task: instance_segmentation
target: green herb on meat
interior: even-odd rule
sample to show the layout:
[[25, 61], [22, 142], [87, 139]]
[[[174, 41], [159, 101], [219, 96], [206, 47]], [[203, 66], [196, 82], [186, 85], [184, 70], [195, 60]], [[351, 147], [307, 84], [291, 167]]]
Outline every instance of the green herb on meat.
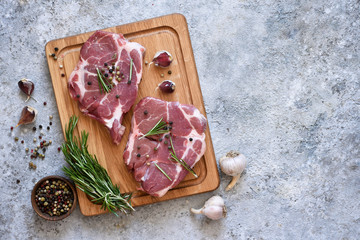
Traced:
[[158, 164], [154, 162], [153, 162], [156, 167], [171, 181], [172, 181], [172, 180], [160, 166], [158, 166]]
[[141, 139], [148, 136], [161, 134], [166, 133], [170, 132], [169, 131], [168, 127], [166, 122], [162, 121], [163, 119], [162, 117], [151, 130], [150, 130], [145, 134], [138, 139]]
[[[110, 92], [110, 91], [112, 87], [111, 86], [111, 82], [110, 84], [109, 82], [101, 72], [98, 68], [96, 68], [98, 81], [100, 93], [102, 93], [102, 89], [105, 94], [106, 91], [106, 93]], [[105, 82], [106, 80], [106, 84]], [[108, 85], [109, 84], [109, 87]]]
[[130, 211], [134, 211], [134, 209], [131, 205], [131, 194], [126, 194], [128, 193], [121, 194], [119, 187], [113, 184], [105, 168], [100, 165], [95, 155], [90, 154], [87, 149], [87, 140], [89, 134], [84, 131], [81, 132], [81, 137], [77, 137], [72, 135], [79, 119], [75, 116], [70, 117], [69, 123], [65, 129], [66, 140], [61, 149], [65, 157], [65, 161], [69, 164], [69, 167], [63, 167], [64, 173], [74, 181], [77, 187], [91, 197], [93, 203], [102, 205], [102, 209], [106, 210], [106, 209], [118, 216], [116, 211], [120, 211], [126, 214]]
[[131, 82], [132, 76], [133, 60], [134, 59], [131, 59], [130, 64], [130, 69], [129, 80], [127, 81]]
[[181, 164], [186, 170], [190, 172], [197, 178], [198, 178], [198, 176], [187, 163], [183, 160], [178, 158], [176, 155], [172, 140], [172, 138], [170, 135], [170, 139], [171, 149], [172, 151], [170, 152], [171, 156], [171, 160], [173, 160]]

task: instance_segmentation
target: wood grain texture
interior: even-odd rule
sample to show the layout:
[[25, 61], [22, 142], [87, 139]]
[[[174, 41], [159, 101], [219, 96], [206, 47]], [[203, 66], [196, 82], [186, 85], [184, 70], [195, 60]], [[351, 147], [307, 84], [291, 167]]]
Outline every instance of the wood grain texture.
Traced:
[[[137, 190], [138, 184], [124, 164], [122, 156], [129, 136], [133, 107], [125, 116], [122, 124], [127, 128], [121, 142], [118, 146], [113, 144], [107, 129], [96, 121], [82, 114], [79, 110], [76, 102], [71, 99], [67, 87], [68, 78], [78, 62], [80, 48], [93, 32], [78, 35], [50, 41], [46, 45], [45, 49], [62, 127], [63, 133], [71, 115], [80, 116], [76, 134], [83, 130], [90, 133], [88, 141], [89, 151], [96, 155], [101, 165], [106, 168], [114, 184], [119, 185], [122, 192], [134, 192], [132, 202], [134, 207], [215, 190], [219, 185], [219, 176], [209, 129], [205, 129], [207, 150], [204, 155], [194, 168], [199, 177], [196, 179], [190, 174], [176, 187], [160, 198], [154, 197]], [[174, 59], [170, 67], [165, 69], [158, 68], [153, 65], [144, 65], [142, 81], [139, 85], [139, 91], [135, 104], [144, 97], [151, 96], [169, 101], [178, 101], [184, 104], [191, 104], [198, 108], [202, 114], [206, 115], [188, 30], [185, 16], [178, 14], [173, 14], [139, 22], [103, 29], [105, 31], [121, 33], [128, 39], [139, 43], [145, 47], [146, 51], [144, 60], [150, 63], [155, 53], [160, 50], [167, 50], [173, 55]], [[100, 206], [92, 204], [81, 190], [77, 190], [81, 213], [88, 216], [96, 215], [107, 212], [100, 209]], [[176, 83], [176, 91], [171, 94], [165, 94], [157, 89], [158, 83], [168, 79]], [[54, 60], [49, 54], [53, 53], [55, 47], [60, 49], [56, 52], [58, 60]], [[169, 69], [172, 73], [168, 74]]]

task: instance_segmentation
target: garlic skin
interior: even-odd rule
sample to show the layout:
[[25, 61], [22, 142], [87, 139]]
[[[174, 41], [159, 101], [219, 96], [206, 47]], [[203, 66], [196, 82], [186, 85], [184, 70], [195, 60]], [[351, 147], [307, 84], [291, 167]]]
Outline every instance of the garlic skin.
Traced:
[[227, 212], [226, 207], [224, 203], [224, 201], [220, 196], [216, 195], [207, 200], [204, 205], [201, 209], [197, 209], [191, 208], [191, 212], [195, 214], [202, 214], [209, 218], [213, 220], [218, 220], [225, 217]]
[[233, 176], [233, 178], [229, 185], [227, 186], [225, 190], [228, 191], [233, 188], [240, 177], [242, 173], [246, 166], [246, 159], [244, 155], [236, 151], [231, 151], [226, 154], [226, 155], [221, 158], [220, 157], [219, 164], [221, 169], [226, 175]]

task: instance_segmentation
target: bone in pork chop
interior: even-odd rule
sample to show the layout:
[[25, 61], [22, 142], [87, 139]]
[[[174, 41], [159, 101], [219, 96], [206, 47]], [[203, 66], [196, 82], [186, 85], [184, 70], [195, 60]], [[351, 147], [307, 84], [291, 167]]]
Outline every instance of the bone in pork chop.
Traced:
[[[206, 149], [205, 139], [206, 119], [198, 109], [191, 105], [181, 104], [177, 102], [169, 102], [150, 97], [145, 97], [135, 106], [129, 138], [124, 154], [124, 160], [129, 170], [132, 170], [136, 181], [140, 182], [142, 190], [153, 196], [160, 197], [164, 195], [168, 190], [176, 186], [184, 179], [188, 172], [182, 165], [177, 162], [170, 160], [170, 137], [172, 141], [177, 158], [184, 160], [191, 168], [200, 160]], [[156, 125], [161, 118], [171, 127], [170, 132], [163, 134], [140, 138]], [[169, 179], [157, 166], [158, 166], [168, 175]]]
[[[130, 42], [121, 34], [100, 31], [96, 31], [84, 44], [80, 51], [80, 59], [75, 69], [70, 76], [68, 84], [71, 97], [79, 102], [80, 111], [103, 124], [109, 129], [112, 139], [115, 144], [119, 144], [125, 129], [121, 124], [125, 113], [128, 112], [135, 101], [142, 74], [142, 61], [145, 50], [145, 48], [139, 44], [134, 42]], [[113, 86], [110, 92], [100, 91], [100, 85], [98, 81], [98, 76], [97, 69], [99, 69], [108, 82], [113, 82]], [[130, 71], [132, 73], [130, 78]]]

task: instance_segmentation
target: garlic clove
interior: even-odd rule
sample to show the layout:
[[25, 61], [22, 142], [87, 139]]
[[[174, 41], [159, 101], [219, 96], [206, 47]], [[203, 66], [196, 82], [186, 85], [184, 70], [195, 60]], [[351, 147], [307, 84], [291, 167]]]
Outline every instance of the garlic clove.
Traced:
[[226, 175], [233, 176], [233, 178], [229, 185], [227, 186], [225, 190], [228, 191], [233, 188], [240, 177], [242, 173], [246, 166], [246, 159], [244, 155], [239, 153], [240, 152], [233, 151], [229, 151], [226, 155], [221, 158], [220, 157], [219, 164], [221, 169]]
[[156, 66], [164, 68], [168, 67], [172, 63], [173, 59], [172, 55], [167, 51], [163, 50], [164, 51], [158, 51], [154, 56], [154, 57], [152, 61], [155, 65]]
[[226, 217], [227, 212], [226, 207], [224, 203], [224, 200], [219, 196], [213, 196], [205, 202], [204, 206], [200, 209], [197, 209], [191, 208], [191, 212], [195, 214], [202, 214], [209, 218], [213, 220], [218, 220], [222, 218]]
[[175, 83], [169, 80], [163, 80], [165, 81], [161, 82], [158, 86], [162, 92], [166, 93], [170, 93], [174, 92], [175, 88]]
[[29, 106], [25, 106], [22, 111], [21, 114], [20, 119], [17, 125], [15, 126], [18, 127], [20, 125], [24, 124], [28, 124], [34, 122], [36, 118], [37, 114], [37, 110], [36, 109]]
[[[35, 86], [33, 82], [25, 78], [22, 78], [18, 83], [18, 85], [21, 91], [25, 93], [28, 97], [25, 102], [27, 102], [30, 98]], [[33, 99], [36, 101], [34, 98]]]

